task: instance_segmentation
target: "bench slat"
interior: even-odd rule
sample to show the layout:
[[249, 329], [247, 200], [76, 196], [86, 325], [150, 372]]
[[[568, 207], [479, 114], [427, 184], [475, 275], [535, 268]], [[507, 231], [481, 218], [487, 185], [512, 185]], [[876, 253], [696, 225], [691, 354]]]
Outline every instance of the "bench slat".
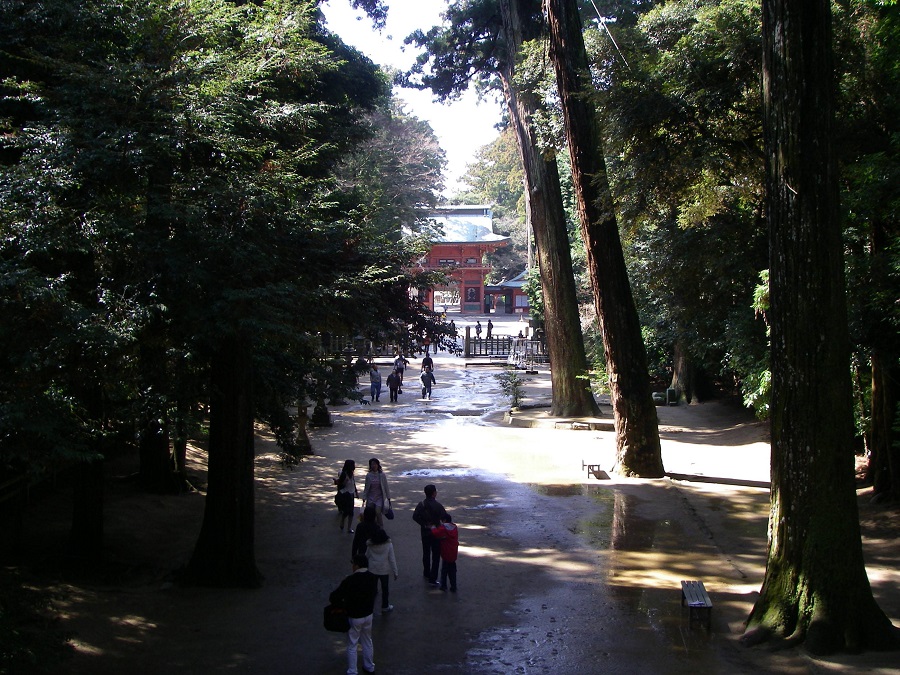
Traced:
[[705, 623], [708, 631], [711, 629], [711, 616], [712, 602], [702, 582], [693, 580], [681, 580], [682, 594], [682, 605], [688, 604], [689, 612], [689, 623], [692, 627], [695, 622]]

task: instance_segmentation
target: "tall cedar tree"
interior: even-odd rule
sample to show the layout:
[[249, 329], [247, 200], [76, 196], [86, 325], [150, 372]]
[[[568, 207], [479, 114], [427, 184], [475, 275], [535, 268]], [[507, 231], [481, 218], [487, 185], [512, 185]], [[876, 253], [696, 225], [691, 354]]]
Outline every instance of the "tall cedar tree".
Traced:
[[544, 25], [540, 13], [540, 3], [534, 0], [500, 0], [506, 50], [499, 73], [512, 124], [515, 132], [524, 170], [530, 218], [535, 240], [535, 251], [540, 271], [546, 335], [550, 357], [553, 398], [551, 414], [560, 416], [595, 415], [600, 412], [585, 379], [578, 378], [588, 371], [587, 359], [581, 335], [576, 292], [564, 207], [555, 153], [541, 148], [532, 121], [542, 107], [538, 95], [516, 84], [516, 66], [523, 43], [540, 37]]
[[541, 277], [545, 324], [552, 378], [552, 410], [555, 415], [596, 415], [599, 410], [584, 377], [588, 369], [581, 328], [560, 184], [554, 156], [538, 146], [531, 121], [540, 104], [535, 94], [520, 89], [515, 77], [518, 53], [524, 41], [539, 35], [542, 24], [539, 1], [526, 0], [483, 0], [454, 4], [448, 10], [449, 28], [434, 28], [426, 35], [416, 34], [410, 39], [430, 50], [419, 62], [431, 60], [434, 74], [422, 79], [439, 96], [448, 98], [464, 90], [473, 76], [488, 82], [499, 77], [517, 139], [526, 177], [527, 196]]
[[594, 301], [602, 332], [617, 439], [617, 471], [625, 475], [659, 477], [664, 474], [655, 406], [652, 399], [645, 347], [627, 272], [603, 155], [604, 144], [595, 110], [589, 103], [591, 80], [582, 32], [582, 25], [575, 0], [545, 0], [544, 5], [550, 27], [550, 55], [555, 67], [569, 150], [577, 206], [594, 296]]
[[763, 88], [766, 159], [766, 208], [769, 226], [772, 390], [771, 423], [772, 468], [771, 507], [766, 573], [760, 594], [749, 618], [745, 642], [752, 643], [771, 636], [804, 645], [814, 654], [900, 646], [900, 631], [893, 627], [872, 596], [863, 558], [854, 480], [849, 345], [836, 160], [833, 151], [834, 89], [831, 16], [829, 0], [763, 0]]

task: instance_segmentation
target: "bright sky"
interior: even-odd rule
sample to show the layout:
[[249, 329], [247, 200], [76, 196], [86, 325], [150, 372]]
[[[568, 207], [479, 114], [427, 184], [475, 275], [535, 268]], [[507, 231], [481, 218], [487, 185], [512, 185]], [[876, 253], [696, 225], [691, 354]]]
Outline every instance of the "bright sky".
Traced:
[[[468, 92], [459, 101], [449, 104], [434, 103], [431, 92], [396, 88], [395, 93], [406, 105], [406, 112], [428, 122], [438, 138], [448, 161], [445, 178], [447, 193], [451, 193], [480, 148], [496, 139], [498, 132], [493, 126], [501, 119], [501, 104], [488, 101], [479, 103], [474, 92]], [[416, 56], [415, 47], [410, 47], [404, 52], [403, 39], [416, 29], [426, 30], [441, 23], [440, 14], [448, 4], [446, 0], [390, 0], [386, 29], [379, 34], [364, 14], [351, 9], [348, 0], [328, 0], [321, 8], [326, 17], [328, 27], [340, 36], [344, 42], [357, 48], [378, 64], [407, 70], [413, 64]]]

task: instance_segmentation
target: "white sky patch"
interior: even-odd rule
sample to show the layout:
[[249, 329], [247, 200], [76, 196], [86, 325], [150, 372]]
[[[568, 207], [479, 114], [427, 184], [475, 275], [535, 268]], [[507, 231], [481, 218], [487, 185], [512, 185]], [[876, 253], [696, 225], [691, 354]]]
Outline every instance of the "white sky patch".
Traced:
[[[469, 91], [458, 101], [448, 104], [436, 103], [430, 91], [424, 91], [395, 88], [395, 93], [405, 104], [406, 112], [428, 122], [434, 131], [445, 153], [448, 162], [445, 180], [448, 195], [456, 190], [468, 164], [474, 161], [477, 151], [497, 138], [499, 132], [493, 127], [501, 118], [501, 106], [498, 102], [478, 101], [475, 92]], [[360, 12], [351, 9], [348, 0], [330, 0], [321, 7], [326, 17], [329, 29], [338, 34], [342, 40], [363, 52], [378, 64], [407, 70], [415, 61], [417, 50], [413, 47], [404, 48], [403, 39], [417, 28], [425, 31], [440, 23], [440, 14], [447, 6], [446, 0], [390, 0], [386, 29], [380, 33], [373, 28], [371, 21]]]

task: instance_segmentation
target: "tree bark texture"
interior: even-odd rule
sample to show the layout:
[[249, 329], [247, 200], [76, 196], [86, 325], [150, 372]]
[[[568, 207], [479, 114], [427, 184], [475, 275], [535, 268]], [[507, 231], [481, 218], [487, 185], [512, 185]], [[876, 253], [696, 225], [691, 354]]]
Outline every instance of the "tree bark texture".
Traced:
[[526, 197], [529, 206], [541, 281], [546, 336], [551, 367], [552, 401], [551, 414], [555, 416], [592, 416], [600, 414], [587, 377], [588, 365], [581, 328], [569, 240], [558, 172], [555, 156], [542, 153], [530, 122], [539, 105], [536, 95], [518, 90], [514, 83], [515, 69], [519, 51], [529, 32], [535, 32], [532, 27], [523, 25], [523, 21], [530, 20], [539, 6], [535, 0], [500, 0], [506, 38], [506, 68], [501, 74], [504, 93], [514, 128], [524, 169]]
[[894, 427], [898, 422], [898, 405], [900, 401], [900, 365], [896, 351], [889, 349], [875, 349], [871, 355], [872, 369], [872, 379], [871, 398], [872, 402], [870, 444], [871, 454], [868, 474], [871, 480], [874, 492], [880, 501], [900, 501], [900, 447]]
[[[74, 467], [73, 484], [73, 506], [69, 545], [72, 555], [87, 562], [99, 562], [103, 555], [105, 522], [104, 517], [105, 484], [104, 439], [96, 433], [92, 441], [94, 456], [79, 463]], [[102, 386], [99, 381], [88, 381], [83, 383], [81, 395], [87, 419], [99, 429], [104, 427], [106, 418]]]
[[828, 0], [763, 0], [763, 43], [764, 126], [767, 161], [767, 216], [769, 221], [772, 389], [771, 426], [772, 478], [767, 567], [760, 595], [749, 617], [746, 643], [771, 636], [802, 643], [814, 654], [896, 645], [897, 633], [873, 599], [863, 559], [854, 478], [849, 346], [836, 167], [831, 147], [833, 107], [830, 6]]
[[682, 339], [678, 338], [675, 343], [673, 357], [673, 374], [670, 387], [676, 390], [676, 394], [680, 400], [682, 397], [689, 405], [692, 401], [694, 396], [694, 366], [688, 351], [685, 346]]
[[254, 440], [251, 357], [248, 342], [237, 337], [224, 337], [212, 361], [211, 380], [208, 486], [203, 523], [186, 575], [186, 582], [200, 585], [230, 587], [257, 587], [262, 579], [255, 563], [254, 538]]
[[[900, 501], [900, 441], [897, 430], [900, 400], [900, 336], [892, 321], [884, 317], [873, 329], [874, 344], [870, 355], [872, 380], [871, 395], [871, 427], [869, 435], [870, 460], [867, 478], [871, 481], [878, 501]], [[877, 277], [890, 277], [892, 267], [890, 242], [891, 237], [884, 221], [872, 222], [871, 247], [872, 267]]]
[[104, 538], [104, 462], [100, 457], [77, 464], [74, 471], [73, 508], [72, 524], [70, 532], [70, 550], [74, 556], [85, 561], [96, 562], [102, 558]]
[[596, 113], [585, 96], [591, 82], [581, 23], [575, 0], [543, 0], [550, 30], [550, 55], [555, 67], [571, 161], [576, 200], [597, 313], [603, 338], [617, 439], [617, 470], [620, 474], [647, 477], [664, 476], [655, 406], [652, 399], [646, 353], [626, 267], [603, 156], [603, 144]]

